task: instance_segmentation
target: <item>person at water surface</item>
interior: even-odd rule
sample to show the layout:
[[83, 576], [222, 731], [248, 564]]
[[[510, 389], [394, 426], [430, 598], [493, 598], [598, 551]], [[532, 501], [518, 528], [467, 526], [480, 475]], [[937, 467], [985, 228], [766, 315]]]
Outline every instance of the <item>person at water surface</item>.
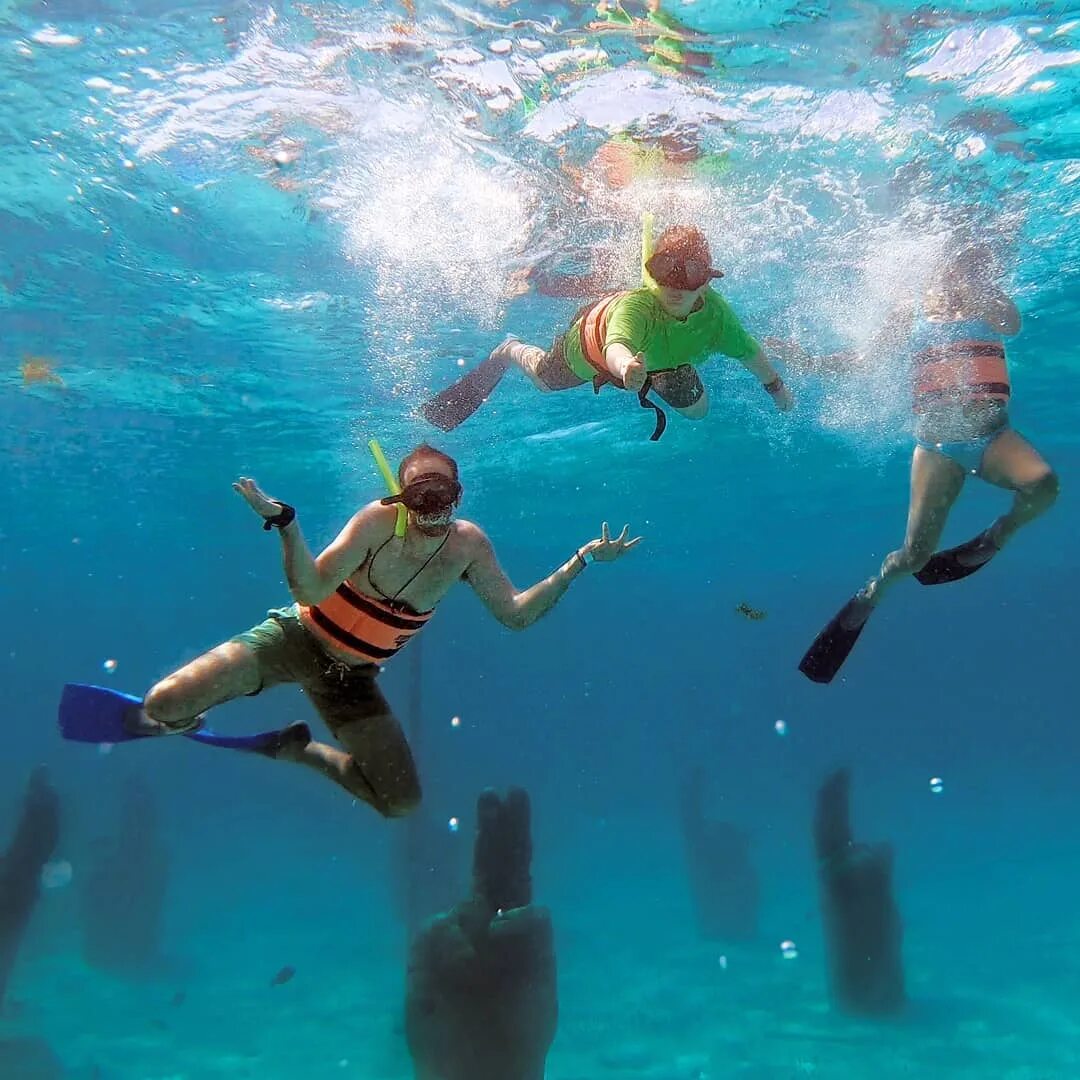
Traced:
[[732, 307], [711, 285], [724, 274], [713, 267], [708, 241], [697, 227], [676, 225], [662, 232], [645, 264], [651, 282], [638, 289], [612, 293], [582, 308], [549, 350], [510, 337], [492, 353], [491, 359], [504, 358], [521, 369], [535, 386], [544, 392], [608, 383], [643, 396], [651, 390], [684, 417], [699, 421], [709, 412], [709, 395], [695, 368], [719, 352], [739, 361], [761, 384], [779, 410], [788, 412], [794, 405], [793, 395], [754, 338], [744, 329]]
[[[794, 369], [851, 375], [878, 357], [909, 356], [915, 434], [906, 535], [902, 546], [887, 555], [879, 572], [847, 603], [804, 658], [804, 672], [817, 681], [828, 681], [843, 661], [872, 611], [897, 582], [913, 574], [922, 585], [937, 585], [961, 580], [982, 568], [1024, 527], [1051, 507], [1058, 496], [1059, 478], [1039, 453], [1010, 423], [1008, 408], [1012, 390], [1003, 340], [1020, 332], [1021, 316], [1015, 304], [998, 286], [999, 269], [992, 249], [983, 242], [964, 246], [954, 243], [934, 272], [919, 303], [901, 303], [864, 352], [814, 357], [797, 345], [777, 343]], [[971, 540], [935, 554], [950, 512], [969, 475], [1013, 493], [1012, 507]]]
[[[552, 609], [590, 562], [613, 562], [637, 545], [641, 538], [628, 539], [628, 527], [612, 538], [605, 522], [599, 538], [588, 541], [548, 577], [524, 590], [517, 590], [500, 567], [490, 540], [476, 524], [454, 517], [462, 492], [456, 461], [426, 444], [406, 455], [399, 468], [400, 494], [363, 506], [317, 558], [309, 550], [292, 507], [263, 493], [252, 478], [242, 478], [233, 486], [265, 524], [280, 533], [285, 573], [294, 604], [270, 611], [266, 621], [212, 649], [153, 686], [135, 720], [139, 734], [183, 734], [198, 729], [207, 710], [243, 695], [251, 696], [280, 683], [299, 684], [343, 750], [313, 740], [306, 723], [291, 724], [265, 754], [313, 767], [389, 818], [404, 815], [420, 802], [420, 786], [414, 761], [402, 729], [376, 682], [381, 665], [424, 628], [441, 600], [459, 580], [465, 580], [499, 623], [515, 631], [527, 628]], [[399, 503], [407, 509], [405, 536], [395, 532]]]

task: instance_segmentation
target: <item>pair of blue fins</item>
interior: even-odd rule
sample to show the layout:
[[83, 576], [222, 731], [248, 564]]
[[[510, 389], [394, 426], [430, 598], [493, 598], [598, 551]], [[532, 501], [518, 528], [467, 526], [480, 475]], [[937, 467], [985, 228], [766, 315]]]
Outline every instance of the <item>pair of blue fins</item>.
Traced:
[[[873, 610], [867, 606], [863, 593], [859, 592], [848, 601], [819, 634], [801, 660], [798, 669], [812, 681], [824, 684], [831, 682], [853, 649]], [[922, 585], [940, 585], [964, 579], [984, 567], [999, 550], [985, 530], [972, 539], [953, 548], [936, 553], [914, 577]]]
[[[69, 683], [64, 688], [59, 708], [58, 721], [62, 736], [67, 740], [96, 744], [115, 744], [153, 736], [134, 723], [142, 708], [142, 699], [107, 688], [90, 684]], [[245, 736], [225, 736], [200, 728], [184, 733], [184, 737], [207, 746], [271, 755], [280, 748], [291, 729], [267, 731]]]

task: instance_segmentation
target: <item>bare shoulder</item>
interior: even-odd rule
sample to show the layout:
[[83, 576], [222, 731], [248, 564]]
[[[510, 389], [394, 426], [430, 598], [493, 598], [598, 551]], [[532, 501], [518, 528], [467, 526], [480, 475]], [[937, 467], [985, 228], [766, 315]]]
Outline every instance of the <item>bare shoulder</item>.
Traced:
[[377, 500], [360, 508], [345, 525], [341, 535], [350, 537], [350, 542], [363, 540], [370, 545], [378, 543], [392, 535], [396, 521], [396, 511], [394, 507], [381, 505]]
[[459, 544], [461, 553], [470, 560], [491, 550], [491, 542], [482, 529], [473, 522], [463, 519], [458, 519], [455, 523], [455, 537]]

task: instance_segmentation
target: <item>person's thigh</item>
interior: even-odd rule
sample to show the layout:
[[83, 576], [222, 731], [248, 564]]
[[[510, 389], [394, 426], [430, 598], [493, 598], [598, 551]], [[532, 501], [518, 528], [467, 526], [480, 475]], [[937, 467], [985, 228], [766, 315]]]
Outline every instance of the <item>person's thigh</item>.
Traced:
[[350, 756], [374, 795], [376, 808], [390, 816], [407, 812], [420, 801], [420, 783], [414, 759], [403, 729], [378, 686], [374, 675], [349, 673], [336, 686], [333, 676], [328, 676], [324, 685], [305, 688], [311, 701], [333, 735]]

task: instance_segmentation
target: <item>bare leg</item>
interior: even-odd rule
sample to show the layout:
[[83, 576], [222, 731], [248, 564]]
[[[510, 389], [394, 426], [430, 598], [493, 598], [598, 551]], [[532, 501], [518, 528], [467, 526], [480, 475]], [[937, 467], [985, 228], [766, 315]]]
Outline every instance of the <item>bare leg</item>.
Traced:
[[421, 793], [416, 767], [405, 734], [373, 677], [359, 676], [343, 689], [333, 685], [307, 688], [309, 699], [344, 750], [313, 741], [304, 744], [299, 740], [286, 742], [276, 757], [306, 765], [337, 783], [355, 797], [364, 801], [386, 817], [402, 817], [418, 805]]
[[254, 652], [244, 643], [230, 641], [216, 647], [155, 684], [145, 696], [143, 710], [148, 726], [154, 733], [167, 734], [189, 730], [192, 721], [210, 708], [256, 690], [260, 684], [258, 664]]
[[878, 576], [867, 585], [865, 595], [871, 606], [876, 606], [889, 588], [899, 580], [923, 568], [933, 553], [939, 541], [949, 513], [963, 486], [965, 475], [959, 464], [939, 454], [916, 446], [912, 459], [910, 500], [907, 530], [903, 547], [891, 553], [885, 558]]
[[421, 794], [415, 765], [403, 733], [392, 714], [355, 721], [341, 726], [335, 733], [347, 752], [316, 741], [288, 744], [275, 756], [280, 760], [287, 760], [306, 765], [338, 784], [355, 797], [369, 804], [385, 817], [402, 817], [419, 805]]
[[504, 357], [524, 372], [532, 384], [542, 392], [550, 392], [552, 388], [543, 381], [540, 375], [540, 368], [547, 356], [546, 351], [538, 346], [528, 344], [510, 336], [490, 354], [490, 358], [495, 359]]
[[998, 549], [1005, 545], [1018, 530], [1048, 510], [1056, 500], [1059, 489], [1058, 477], [1034, 447], [1016, 431], [1006, 430], [986, 449], [979, 475], [989, 483], [1015, 492], [1012, 508], [993, 523], [988, 530], [989, 539]]

